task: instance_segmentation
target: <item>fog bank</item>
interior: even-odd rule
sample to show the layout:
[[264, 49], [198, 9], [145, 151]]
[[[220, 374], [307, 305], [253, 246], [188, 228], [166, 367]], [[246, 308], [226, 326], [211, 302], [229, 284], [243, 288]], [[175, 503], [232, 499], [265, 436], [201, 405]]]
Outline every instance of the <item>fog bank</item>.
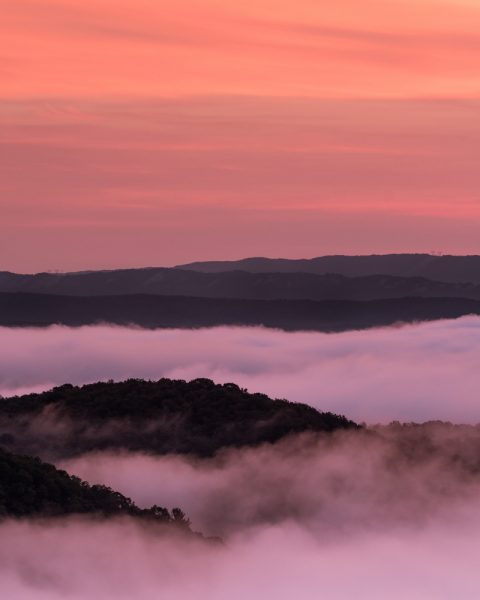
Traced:
[[420, 532], [404, 532], [390, 538], [382, 535], [325, 543], [312, 539], [307, 532], [292, 525], [258, 530], [246, 538], [239, 538], [225, 549], [202, 548], [155, 538], [145, 531], [124, 523], [86, 524], [72, 520], [58, 525], [34, 526], [23, 523], [5, 523], [0, 526], [0, 593], [10, 600], [61, 600], [65, 598], [107, 600], [122, 598], [149, 600], [164, 598], [171, 600], [244, 600], [248, 598], [262, 598], [314, 600], [321, 598], [348, 600], [354, 598], [369, 600], [426, 600], [477, 599], [480, 591], [477, 559], [480, 548], [480, 526], [477, 521], [433, 526]]
[[226, 540], [249, 529], [294, 522], [308, 530], [309, 534], [323, 541], [367, 532], [381, 532], [423, 528], [433, 519], [448, 520], [467, 503], [480, 499], [480, 428], [448, 427], [433, 424], [419, 428], [382, 429], [378, 434], [372, 431], [353, 431], [327, 435], [301, 434], [276, 443], [250, 448], [224, 450], [211, 459], [196, 459], [181, 455], [153, 456], [138, 454], [95, 453], [61, 462], [57, 465], [91, 483], [105, 484], [132, 498], [136, 504], [146, 507], [156, 504], [169, 507], [181, 506], [191, 519], [194, 529]]
[[395, 435], [381, 441], [374, 436], [360, 438], [349, 432], [332, 442], [301, 435], [277, 445], [245, 450], [231, 450], [216, 458], [200, 462], [178, 457], [153, 458], [140, 455], [106, 455], [86, 456], [63, 465], [91, 480], [102, 480], [128, 492], [138, 501], [182, 504], [195, 524], [224, 534], [224, 544], [205, 544], [200, 541], [159, 536], [154, 530], [129, 520], [97, 521], [73, 518], [42, 523], [5, 521], [0, 526], [0, 596], [14, 600], [59, 600], [65, 598], [107, 600], [122, 598], [184, 600], [243, 600], [247, 598], [360, 600], [428, 600], [475, 599], [479, 597], [478, 555], [480, 548], [479, 488], [476, 474], [462, 467], [460, 461], [448, 462], [449, 442], [467, 444], [462, 457], [478, 456], [473, 438], [456, 429], [450, 440], [446, 432], [433, 434], [444, 450], [410, 461], [400, 452]]
[[186, 379], [208, 377], [220, 382], [233, 381], [249, 390], [308, 403], [320, 409], [344, 414], [357, 421], [378, 422], [438, 419], [474, 423], [480, 421], [478, 402], [480, 375], [478, 368], [478, 349], [480, 342], [480, 318], [466, 317], [461, 319], [400, 327], [334, 334], [294, 332], [289, 333], [259, 328], [220, 328], [196, 330], [145, 330], [103, 326], [72, 329], [59, 326], [42, 329], [18, 329], [0, 328], [0, 393], [6, 396], [33, 390], [43, 390], [65, 382], [79, 384], [112, 378], [116, 380], [132, 377], [158, 379], [163, 376]]
[[330, 543], [322, 543], [310, 537], [306, 531], [292, 525], [257, 530], [249, 537], [240, 537], [224, 549], [198, 547], [156, 538], [147, 532], [125, 523], [97, 524], [70, 520], [58, 525], [38, 526], [21, 523], [5, 523], [0, 526], [0, 593], [10, 600], [61, 600], [65, 598], [107, 600], [122, 598], [149, 600], [164, 598], [171, 600], [242, 600], [254, 598], [317, 600], [321, 598], [348, 600], [355, 598], [363, 600], [449, 600], [456, 598], [477, 600], [480, 590], [477, 559], [480, 548], [480, 524], [476, 521], [458, 521], [453, 524], [436, 525], [418, 532], [404, 532], [392, 537], [373, 535]]

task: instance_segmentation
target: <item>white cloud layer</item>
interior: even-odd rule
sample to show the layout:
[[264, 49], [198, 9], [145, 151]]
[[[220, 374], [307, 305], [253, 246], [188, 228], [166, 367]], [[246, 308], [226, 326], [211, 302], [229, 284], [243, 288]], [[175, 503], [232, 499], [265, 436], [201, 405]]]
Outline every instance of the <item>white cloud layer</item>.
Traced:
[[196, 330], [145, 330], [103, 326], [72, 329], [60, 326], [43, 329], [20, 329], [0, 328], [0, 394], [10, 395], [32, 390], [41, 390], [66, 382], [81, 384], [101, 380], [134, 377], [157, 379], [163, 376], [186, 379], [208, 377], [218, 382], [234, 381], [247, 389], [310, 404], [320, 409], [341, 413], [357, 421], [378, 422], [439, 419], [467, 423], [480, 422], [478, 350], [480, 346], [480, 318], [466, 317], [461, 319], [408, 326], [335, 334], [297, 332], [291, 333], [259, 328], [220, 328]]

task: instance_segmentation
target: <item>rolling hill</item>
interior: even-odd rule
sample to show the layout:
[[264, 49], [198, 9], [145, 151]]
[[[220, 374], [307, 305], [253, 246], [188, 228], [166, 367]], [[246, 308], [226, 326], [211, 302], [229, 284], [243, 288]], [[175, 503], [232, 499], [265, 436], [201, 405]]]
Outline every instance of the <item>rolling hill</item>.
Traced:
[[334, 273], [352, 277], [376, 275], [386, 275], [404, 277], [421, 277], [439, 281], [454, 283], [465, 282], [480, 284], [480, 255], [459, 256], [451, 255], [409, 254], [387, 254], [385, 255], [362, 255], [356, 256], [336, 255], [296, 260], [279, 258], [275, 259], [261, 257], [251, 258], [235, 261], [216, 261], [196, 262], [178, 266], [177, 268], [195, 270], [208, 273], [215, 273], [234, 270], [240, 270], [257, 273], [281, 272], [286, 273], [299, 272], [321, 274]]
[[166, 454], [175, 453], [211, 456], [222, 448], [247, 446], [276, 441], [290, 434], [309, 431], [330, 432], [339, 429], [354, 429], [358, 426], [344, 417], [328, 413], [322, 413], [307, 405], [272, 399], [263, 394], [251, 394], [233, 384], [217, 385], [206, 378], [189, 381], [162, 379], [155, 382], [132, 379], [120, 383], [106, 382], [77, 387], [70, 385], [61, 386], [44, 393], [4, 399], [0, 402], [0, 447], [13, 452], [40, 456], [49, 460], [68, 457], [99, 450], [125, 450]]
[[[34, 275], [22, 275], [5, 272], [0, 273], [0, 292], [11, 293], [38, 293], [81, 296], [144, 294], [217, 298], [262, 299], [299, 299], [322, 300], [328, 299], [363, 300], [397, 298], [409, 296], [430, 297], [454, 297], [480, 299], [480, 285], [471, 283], [448, 283], [417, 276], [369, 275], [355, 277], [332, 273], [320, 274], [305, 272], [251, 272], [239, 270], [209, 273], [192, 270], [157, 268], [69, 273], [42, 273]], [[272, 260], [271, 269], [277, 268], [277, 264]]]

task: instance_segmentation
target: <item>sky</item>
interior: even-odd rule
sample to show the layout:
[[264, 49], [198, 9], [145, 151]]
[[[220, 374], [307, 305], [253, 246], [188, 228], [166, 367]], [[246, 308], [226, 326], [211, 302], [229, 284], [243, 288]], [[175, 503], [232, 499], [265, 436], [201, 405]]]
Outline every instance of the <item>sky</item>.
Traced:
[[301, 257], [335, 253], [360, 254], [411, 251], [479, 254], [480, 176], [477, 161], [480, 146], [480, 5], [477, 0], [343, 0], [328, 4], [317, 0], [236, 2], [232, 0], [138, 0], [134, 3], [120, 0], [0, 0], [0, 269], [27, 272], [176, 264], [193, 260], [232, 259], [255, 255]]

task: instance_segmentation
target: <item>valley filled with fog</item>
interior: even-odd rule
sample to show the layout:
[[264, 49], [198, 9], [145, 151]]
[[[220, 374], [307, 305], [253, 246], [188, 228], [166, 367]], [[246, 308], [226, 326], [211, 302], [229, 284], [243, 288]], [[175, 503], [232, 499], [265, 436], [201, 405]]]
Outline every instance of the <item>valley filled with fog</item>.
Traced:
[[27, 328], [0, 328], [2, 343], [0, 350], [0, 394], [7, 396], [45, 390], [67, 382], [78, 385], [103, 380], [121, 380], [133, 377], [156, 380], [162, 377], [188, 380], [200, 377], [210, 378], [219, 383], [234, 382], [252, 392], [263, 392], [272, 397], [307, 403], [318, 409], [342, 414], [358, 422], [387, 423], [393, 420], [414, 421], [440, 420], [476, 424], [480, 419], [477, 403], [480, 378], [478, 367], [478, 347], [480, 343], [480, 318], [472, 316], [459, 319], [333, 334], [310, 332], [286, 332], [264, 328], [246, 327], [199, 329], [148, 330], [112, 326]]
[[[319, 598], [339, 599], [448, 600], [452, 598], [475, 599], [479, 593], [477, 556], [480, 549], [479, 476], [445, 461], [441, 452], [416, 464], [401, 454], [394, 434], [381, 440], [347, 432], [326, 440], [307, 435], [255, 448], [225, 451], [210, 460], [181, 456], [156, 456], [134, 453], [98, 453], [60, 462], [58, 466], [89, 481], [110, 484], [142, 505], [158, 502], [171, 506], [181, 503], [191, 518], [193, 529], [221, 536], [221, 543], [163, 535], [146, 525], [124, 518], [109, 519], [75, 516], [56, 520], [4, 521], [0, 524], [0, 573], [2, 594], [15, 600], [59, 600], [63, 598], [111, 600], [122, 598], [187, 600], [193, 597], [203, 600], [243, 599], [249, 597], [315, 600]], [[473, 440], [463, 439], [461, 430], [453, 433], [453, 440], [478, 450], [478, 432]], [[452, 443], [452, 433], [438, 441]]]
[[[313, 431], [291, 434], [273, 443], [220, 448], [212, 456], [181, 452], [132, 451], [127, 447], [100, 449], [52, 459], [55, 466], [91, 484], [101, 484], [118, 491], [142, 509], [155, 505], [183, 508], [193, 532], [201, 532], [206, 538], [162, 533], [141, 520], [123, 516], [67, 515], [55, 518], [5, 519], [0, 522], [0, 591], [11, 600], [112, 599], [123, 598], [185, 600], [242, 600], [247, 597], [267, 598], [338, 599], [444, 600], [477, 598], [480, 590], [476, 560], [480, 547], [480, 433], [477, 400], [480, 379], [477, 348], [480, 341], [480, 318], [471, 316], [455, 320], [333, 334], [294, 332], [245, 327], [186, 330], [150, 330], [102, 325], [89, 327], [3, 328], [0, 355], [0, 392], [5, 398], [45, 390], [68, 383], [78, 385], [107, 380], [209, 378], [217, 383], [236, 382], [232, 394], [260, 392], [342, 415], [366, 426], [324, 433]], [[40, 413], [28, 422], [28, 435], [52, 434], [74, 438], [71, 417], [60, 408]], [[101, 440], [107, 426], [112, 436], [128, 436], [128, 427], [142, 428], [139, 420], [92, 423], [87, 436]], [[22, 421], [15, 433], [27, 431]]]

